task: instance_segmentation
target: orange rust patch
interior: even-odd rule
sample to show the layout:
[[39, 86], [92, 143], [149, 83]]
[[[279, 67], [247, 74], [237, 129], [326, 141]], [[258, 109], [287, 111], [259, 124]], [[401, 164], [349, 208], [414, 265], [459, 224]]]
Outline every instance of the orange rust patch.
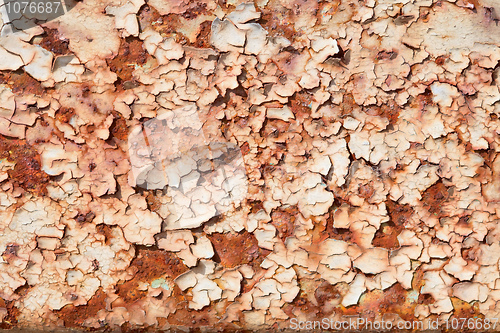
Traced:
[[198, 48], [210, 48], [211, 46], [210, 42], [211, 26], [212, 22], [208, 21], [204, 21], [200, 26], [198, 34], [196, 38], [196, 40], [191, 46]]
[[306, 293], [301, 289], [299, 293], [294, 300], [290, 303], [285, 304], [282, 309], [288, 316], [292, 318], [296, 317], [295, 310], [299, 309], [301, 313], [306, 314], [307, 318], [316, 317], [321, 317], [322, 311], [320, 307], [312, 303], [308, 298]]
[[310, 103], [315, 100], [312, 96], [307, 93], [303, 92], [296, 92], [290, 99], [290, 108], [294, 114], [297, 120], [300, 121], [306, 118], [308, 118], [311, 113]]
[[141, 30], [146, 29], [151, 27], [158, 32], [164, 37], [174, 37], [176, 41], [182, 44], [186, 44], [189, 39], [182, 34], [178, 32], [181, 23], [180, 19], [181, 15], [177, 14], [172, 14], [162, 15], [155, 9], [147, 5], [142, 7], [138, 14], [139, 23], [141, 28]]
[[14, 306], [14, 302], [12, 301], [6, 301], [1, 298], [0, 299], [0, 308], [6, 308], [7, 310], [7, 314], [0, 323], [0, 329], [10, 329], [16, 326], [18, 322], [18, 320], [17, 319], [20, 313], [20, 310]]
[[396, 249], [400, 247], [397, 237], [401, 232], [404, 228], [402, 226], [398, 226], [391, 222], [383, 223], [379, 229], [377, 232], [376, 232], [371, 244], [377, 247], [382, 247], [388, 249]]
[[386, 201], [386, 205], [390, 218], [390, 222], [382, 224], [380, 228], [376, 233], [372, 242], [373, 246], [381, 247], [389, 249], [394, 249], [399, 248], [399, 244], [397, 237], [402, 231], [405, 227], [406, 223], [413, 213], [413, 209], [409, 204], [403, 205], [399, 204], [391, 200]]
[[290, 126], [290, 123], [277, 119], [268, 119], [263, 126], [261, 130], [261, 136], [264, 138], [270, 137], [273, 138], [279, 137], [281, 133], [282, 134], [287, 132]]
[[422, 202], [424, 206], [428, 208], [429, 212], [435, 216], [442, 217], [444, 213], [442, 205], [446, 203], [450, 196], [447, 187], [441, 182], [443, 181], [439, 181], [427, 189], [422, 195]]
[[133, 80], [133, 71], [135, 70], [134, 66], [144, 64], [147, 60], [148, 56], [147, 52], [143, 48], [143, 43], [138, 38], [128, 37], [121, 40], [121, 44], [117, 55], [112, 59], [108, 59], [107, 62], [110, 70], [116, 73], [118, 77], [118, 89], [124, 89], [123, 85], [127, 82]]
[[[205, 307], [200, 310], [193, 310], [188, 308], [188, 301], [182, 301], [178, 303], [176, 311], [168, 316], [167, 321], [172, 325], [186, 326], [190, 328], [190, 330], [195, 330], [201, 327], [214, 327], [217, 323], [221, 316], [211, 307]], [[180, 300], [184, 297], [180, 296]], [[176, 293], [174, 288], [174, 294]]]
[[13, 170], [8, 170], [9, 179], [13, 181], [15, 185], [33, 193], [39, 195], [46, 194], [46, 188], [49, 177], [45, 172], [41, 170], [41, 163], [40, 156], [34, 147], [27, 144], [26, 140], [10, 139], [0, 135], [0, 159], [7, 158], [8, 161], [16, 163]]
[[147, 206], [148, 204], [148, 209], [152, 211], [157, 211], [161, 208], [162, 204], [158, 198], [157, 196], [156, 196], [151, 192], [147, 194], [146, 198]]
[[100, 287], [95, 295], [90, 299], [86, 305], [75, 306], [73, 305], [67, 305], [58, 311], [53, 311], [57, 316], [64, 321], [66, 327], [82, 328], [86, 319], [90, 318], [95, 317], [100, 310], [105, 309], [106, 303], [105, 305], [106, 293]]
[[45, 90], [38, 81], [22, 70], [18, 70], [14, 72], [4, 72], [0, 73], [0, 82], [8, 85], [11, 89], [13, 93], [28, 94], [33, 94], [38, 96], [42, 96]]
[[74, 108], [61, 107], [56, 111], [55, 116], [56, 120], [58, 120], [63, 123], [68, 123], [75, 114], [75, 112]]
[[97, 232], [105, 237], [105, 244], [108, 245], [111, 238], [113, 238], [112, 233], [112, 227], [108, 225], [104, 224], [100, 224], [96, 226], [96, 230]]
[[129, 132], [125, 118], [119, 113], [115, 111], [112, 112], [112, 113], [114, 117], [113, 123], [110, 127], [110, 132], [112, 136], [118, 139], [123, 141], [127, 140], [128, 136], [128, 132]]
[[270, 251], [262, 249], [258, 246], [257, 238], [252, 234], [245, 231], [236, 234], [232, 233], [216, 233], [209, 235], [207, 235], [214, 247], [216, 255], [220, 261], [221, 265], [227, 268], [231, 268], [245, 264], [250, 264], [255, 268], [259, 267], [259, 266]]
[[145, 291], [138, 290], [139, 284], [141, 282], [149, 283], [155, 279], [163, 276], [167, 276], [173, 279], [188, 270], [188, 269], [175, 254], [163, 250], [138, 247], [136, 249], [137, 253], [135, 258], [132, 261], [130, 267], [136, 270], [135, 276], [130, 280], [116, 286], [118, 296], [121, 296], [126, 303], [131, 303], [142, 298], [146, 295]]
[[276, 8], [272, 10], [266, 9], [262, 9], [261, 17], [258, 23], [268, 32], [270, 36], [275, 37], [281, 36], [293, 42], [294, 39], [297, 34], [295, 30], [293, 21], [292, 16], [292, 11], [283, 7], [278, 9]]
[[433, 95], [430, 89], [428, 88], [427, 88], [424, 93], [419, 95], [411, 101], [411, 106], [420, 109], [418, 110], [423, 110], [429, 105], [434, 105], [433, 99]]
[[272, 221], [271, 222], [276, 228], [278, 232], [278, 237], [283, 241], [285, 241], [287, 237], [293, 236], [295, 227], [294, 222], [296, 220], [295, 216], [299, 213], [297, 206], [292, 206], [285, 209], [277, 209], [271, 213], [271, 217]]
[[250, 152], [250, 148], [248, 142], [245, 142], [241, 147], [241, 151], [242, 155], [246, 155]]
[[352, 94], [353, 93], [348, 93], [343, 95], [343, 99], [340, 105], [342, 111], [341, 114], [343, 116], [352, 114], [352, 113], [354, 109], [359, 107], [356, 103]]
[[68, 46], [69, 42], [66, 40], [60, 38], [58, 30], [54, 29], [44, 28], [45, 32], [41, 41], [39, 45], [45, 49], [50, 51], [56, 55], [65, 55], [70, 53]]
[[391, 99], [388, 103], [381, 106], [375, 106], [369, 107], [365, 110], [367, 114], [375, 116], [379, 116], [388, 119], [389, 123], [391, 124], [395, 124], [398, 120], [401, 110], [401, 109], [397, 103], [392, 100]]
[[460, 320], [460, 318], [484, 318], [484, 315], [480, 313], [479, 304], [478, 302], [473, 302], [475, 303], [470, 304], [455, 297], [450, 297], [453, 305], [454, 310], [450, 319], [456, 318]]

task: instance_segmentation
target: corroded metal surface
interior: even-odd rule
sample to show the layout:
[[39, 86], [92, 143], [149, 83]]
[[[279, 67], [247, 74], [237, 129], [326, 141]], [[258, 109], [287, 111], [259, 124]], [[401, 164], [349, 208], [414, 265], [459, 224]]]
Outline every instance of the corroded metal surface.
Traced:
[[[499, 118], [500, 8], [494, 0], [335, 1], [277, 0], [246, 2], [235, 1], [83, 0], [63, 16], [27, 30], [7, 33], [5, 24], [0, 43], [0, 329], [82, 330], [87, 331], [293, 331], [327, 318], [329, 324], [355, 320], [400, 324], [420, 322], [428, 326], [410, 328], [458, 331], [499, 330], [492, 324], [500, 319], [500, 155]], [[468, 323], [460, 328], [449, 323]]]

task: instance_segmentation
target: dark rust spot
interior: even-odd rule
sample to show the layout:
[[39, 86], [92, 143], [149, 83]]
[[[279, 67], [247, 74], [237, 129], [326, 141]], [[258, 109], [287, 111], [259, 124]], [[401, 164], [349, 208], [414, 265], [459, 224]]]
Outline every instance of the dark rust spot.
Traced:
[[87, 212], [89, 213], [79, 213], [75, 218], [76, 221], [80, 223], [88, 223], [92, 222], [95, 217], [95, 213], [91, 212]]
[[398, 54], [396, 51], [381, 51], [377, 54], [376, 59], [377, 60], [392, 60], [396, 58]]
[[383, 117], [389, 120], [389, 123], [393, 125], [393, 124], [397, 123], [400, 114], [401, 108], [397, 104], [395, 101], [391, 100], [386, 104], [381, 105], [383, 106], [372, 106], [365, 109], [366, 113], [370, 115]]
[[369, 184], [364, 184], [359, 186], [358, 191], [359, 196], [364, 198], [367, 199], [371, 198], [375, 191], [371, 183], [367, 183]]
[[263, 8], [262, 11], [261, 17], [258, 23], [260, 23], [265, 30], [268, 31], [270, 36], [274, 37], [281, 36], [286, 38], [292, 42], [297, 34], [295, 30], [294, 25], [293, 14], [291, 10], [282, 7], [280, 8], [271, 10]]
[[12, 243], [7, 245], [5, 251], [2, 253], [2, 257], [5, 261], [9, 262], [16, 258], [17, 258], [17, 254], [19, 249], [19, 245], [17, 244]]
[[193, 2], [194, 6], [193, 7], [189, 7], [185, 12], [180, 15], [183, 17], [189, 20], [193, 19], [197, 17], [201, 14], [206, 13], [206, 3]]
[[71, 52], [68, 47], [69, 43], [66, 39], [61, 39], [58, 30], [54, 29], [44, 28], [45, 32], [41, 41], [39, 45], [45, 49], [50, 51], [56, 55], [65, 55]]
[[156, 196], [151, 192], [146, 196], [146, 201], [149, 209], [152, 211], [157, 211], [161, 208], [162, 204], [158, 197]]
[[376, 233], [372, 242], [374, 246], [390, 249], [394, 249], [399, 248], [399, 243], [396, 237], [403, 231], [408, 220], [414, 212], [413, 208], [409, 204], [402, 205], [389, 199], [386, 203], [387, 210], [391, 221], [387, 223], [383, 223]]

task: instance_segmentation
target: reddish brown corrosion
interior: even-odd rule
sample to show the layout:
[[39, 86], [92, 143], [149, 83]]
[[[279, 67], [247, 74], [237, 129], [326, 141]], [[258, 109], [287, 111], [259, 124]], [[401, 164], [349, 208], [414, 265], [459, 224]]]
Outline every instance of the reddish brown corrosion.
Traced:
[[72, 108], [61, 107], [56, 113], [55, 115], [55, 119], [58, 120], [63, 123], [68, 123], [75, 114], [75, 110]]
[[257, 268], [270, 251], [259, 248], [257, 240], [253, 234], [244, 231], [236, 234], [234, 233], [223, 234], [219, 233], [215, 233], [208, 236], [220, 261], [221, 265], [225, 267], [230, 268], [245, 264], [250, 264]]
[[270, 35], [274, 37], [278, 36], [282, 36], [286, 38], [292, 42], [297, 34], [294, 27], [291, 10], [282, 7], [280, 12], [264, 9], [262, 10], [262, 14], [259, 23], [268, 31]]
[[0, 308], [6, 308], [7, 310], [7, 316], [2, 320], [4, 321], [0, 321], [0, 329], [10, 329], [14, 327], [15, 327], [18, 322], [18, 319], [17, 319], [20, 314], [20, 310], [16, 307], [14, 305], [14, 301], [5, 301], [4, 299], [0, 298]]
[[138, 289], [140, 283], [142, 282], [149, 283], [158, 278], [165, 276], [174, 279], [181, 274], [188, 270], [187, 268], [175, 254], [166, 251], [146, 248], [138, 247], [136, 256], [132, 261], [130, 267], [137, 272], [132, 279], [121, 284], [117, 285], [117, 294], [127, 303], [131, 303], [146, 296], [146, 292]]
[[378, 231], [376, 233], [372, 242], [373, 246], [381, 247], [389, 249], [395, 249], [399, 247], [399, 243], [397, 237], [403, 230], [408, 220], [413, 213], [413, 209], [409, 204], [402, 205], [390, 200], [386, 201], [386, 205], [390, 218], [390, 222], [382, 224]]
[[42, 96], [45, 91], [40, 82], [36, 80], [24, 71], [19, 70], [14, 72], [0, 72], [0, 83], [5, 83], [11, 88], [13, 93], [28, 94], [33, 94], [38, 96]]
[[27, 144], [25, 140], [15, 139], [9, 139], [0, 135], [0, 159], [7, 158], [8, 161], [16, 163], [13, 170], [8, 170], [9, 177], [15, 185], [20, 187], [35, 194], [41, 195], [46, 194], [46, 188], [49, 177], [45, 172], [41, 170], [41, 163], [40, 156], [34, 147]]
[[60, 310], [55, 312], [60, 319], [64, 321], [66, 327], [82, 328], [86, 319], [96, 316], [99, 311], [105, 308], [105, 304], [106, 294], [100, 287], [95, 295], [90, 299], [86, 305], [75, 306], [73, 305], [67, 305]]
[[199, 48], [210, 48], [210, 44], [209, 39], [210, 41], [211, 26], [211, 22], [209, 21], [204, 21], [200, 26], [198, 34], [196, 40], [191, 46]]
[[208, 6], [204, 3], [195, 3], [193, 7], [189, 7], [185, 12], [180, 15], [183, 17], [189, 20], [193, 19], [206, 12], [206, 7]]
[[422, 195], [422, 202], [424, 203], [424, 207], [428, 207], [429, 212], [434, 215], [441, 218], [444, 214], [443, 206], [450, 198], [449, 189], [440, 181], [439, 181], [427, 189]]
[[156, 197], [152, 192], [148, 193], [146, 197], [146, 201], [148, 205], [148, 208], [152, 211], [156, 211], [160, 209], [162, 205], [161, 201], [159, 200], [157, 196]]
[[278, 232], [278, 237], [284, 241], [287, 239], [285, 238], [292, 236], [294, 233], [295, 226], [294, 224], [296, 217], [295, 217], [299, 212], [297, 206], [292, 206], [285, 209], [281, 209], [273, 211], [271, 215], [271, 219], [272, 219], [271, 223], [275, 226]]
[[119, 79], [118, 86], [119, 89], [123, 89], [127, 87], [126, 82], [133, 80], [133, 71], [135, 70], [134, 66], [144, 64], [147, 60], [148, 54], [143, 48], [141, 40], [131, 37], [122, 40], [118, 54], [113, 59], [107, 60], [110, 70], [116, 73]]
[[401, 109], [393, 100], [389, 100], [387, 104], [383, 104], [382, 106], [375, 106], [369, 107], [366, 109], [366, 113], [370, 115], [375, 115], [383, 117], [387, 119], [388, 119], [390, 124], [395, 124], [398, 120], [401, 110]]
[[111, 135], [119, 140], [125, 141], [128, 137], [129, 131], [125, 118], [119, 113], [114, 111], [113, 112], [114, 119], [112, 124], [110, 127], [110, 133]]
[[59, 32], [55, 29], [44, 28], [45, 33], [39, 45], [44, 48], [50, 51], [56, 55], [65, 55], [69, 53], [69, 41], [60, 38]]

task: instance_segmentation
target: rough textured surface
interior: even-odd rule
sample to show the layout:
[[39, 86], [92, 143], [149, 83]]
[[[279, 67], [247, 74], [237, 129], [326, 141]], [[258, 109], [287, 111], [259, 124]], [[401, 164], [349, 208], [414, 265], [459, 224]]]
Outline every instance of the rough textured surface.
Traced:
[[83, 0], [64, 16], [36, 28], [0, 36], [0, 328], [84, 329], [101, 331], [172, 330], [226, 331], [292, 328], [292, 320], [343, 320], [350, 315], [373, 321], [437, 321], [444, 330], [451, 319], [498, 320], [500, 316], [500, 71], [500, 6], [493, 0], [310, 1], [276, 0], [248, 2], [231, 1]]

